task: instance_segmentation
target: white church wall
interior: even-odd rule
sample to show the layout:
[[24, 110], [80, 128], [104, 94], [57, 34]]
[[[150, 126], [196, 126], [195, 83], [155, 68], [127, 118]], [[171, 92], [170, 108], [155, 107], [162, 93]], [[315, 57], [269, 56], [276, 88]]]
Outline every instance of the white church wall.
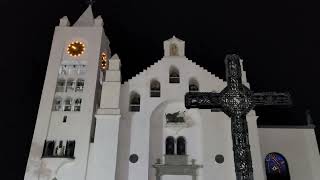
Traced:
[[[49, 59], [48, 67], [38, 114], [37, 123], [33, 139], [32, 147], [30, 153], [30, 157], [28, 161], [28, 166], [25, 177], [26, 180], [37, 180], [40, 172], [40, 179], [51, 179], [54, 177], [67, 180], [76, 179], [85, 180], [87, 164], [87, 159], [89, 146], [90, 130], [93, 113], [94, 100], [96, 89], [97, 72], [99, 60], [101, 39], [103, 27], [79, 27], [75, 28], [71, 27], [56, 27], [52, 44], [52, 47]], [[76, 61], [87, 62], [86, 66], [85, 83], [83, 91], [80, 96], [82, 97], [81, 112], [51, 112], [60, 63], [66, 61], [74, 60], [78, 58], [71, 58], [65, 51], [68, 44], [74, 40], [83, 40], [86, 47], [84, 54]], [[41, 158], [44, 143], [47, 138], [50, 140], [75, 140], [76, 144], [74, 153], [75, 159], [66, 162], [66, 158]], [[64, 114], [67, 116], [67, 124], [62, 122]]]
[[[222, 112], [210, 112], [210, 110], [201, 110], [201, 116], [203, 120], [202, 124], [203, 124], [202, 134], [203, 142], [203, 161], [204, 159], [203, 166], [203, 180], [210, 179], [213, 177], [218, 180], [231, 179], [235, 179], [234, 166], [234, 161], [232, 147], [231, 124], [230, 118], [229, 118]], [[224, 162], [220, 164], [215, 161], [215, 155], [223, 155], [224, 159]]]
[[252, 110], [246, 115], [248, 126], [249, 132], [249, 139], [251, 154], [252, 159], [252, 163], [254, 179], [259, 179], [263, 180], [266, 179], [264, 165], [263, 167], [264, 159], [262, 156], [261, 158], [261, 151], [259, 135], [259, 131], [257, 125], [257, 121], [258, 115], [257, 117], [254, 110]]
[[[151, 120], [161, 118], [162, 123], [164, 118], [163, 113], [166, 111], [170, 112], [174, 109], [179, 109], [184, 110], [184, 94], [189, 91], [189, 79], [194, 78], [199, 82], [199, 91], [205, 92], [212, 91], [220, 92], [226, 85], [226, 83], [184, 57], [165, 57], [121, 86], [121, 91], [120, 104], [123, 119], [120, 122], [119, 149], [118, 156], [117, 177], [122, 180], [132, 180], [137, 178], [141, 179], [150, 180], [155, 178], [155, 171], [151, 166], [155, 161], [156, 158], [163, 158], [165, 137], [174, 133], [170, 130], [161, 131], [153, 126], [159, 126], [160, 124], [153, 124]], [[210, 110], [195, 110], [199, 112], [200, 125], [192, 128], [181, 131], [173, 137], [181, 135], [186, 136], [187, 142], [187, 154], [191, 153], [189, 160], [196, 158], [196, 164], [205, 165], [199, 171], [198, 179], [207, 179], [213, 177], [217, 179], [235, 179], [232, 144], [230, 119], [222, 112], [210, 112]], [[140, 112], [129, 112], [129, 96], [132, 91], [136, 92], [140, 94]], [[153, 78], [157, 80], [161, 83], [161, 97], [150, 97], [150, 82]], [[180, 83], [177, 84], [169, 83], [169, 70], [172, 65], [179, 70], [180, 76]], [[130, 163], [128, 159], [130, 154], [136, 154], [140, 157], [137, 163]], [[221, 164], [216, 163], [214, 159], [216, 154], [222, 154], [225, 161]], [[169, 110], [162, 109], [158, 115], [154, 116], [154, 112], [159, 110], [162, 103], [167, 103]], [[120, 168], [127, 168], [128, 178], [121, 174]], [[172, 179], [172, 176], [163, 176], [163, 178]], [[196, 145], [190, 144], [189, 139]], [[161, 145], [161, 150], [158, 149], [159, 145]], [[175, 176], [175, 179], [181, 177]], [[126, 146], [129, 147], [127, 151]]]
[[[42, 92], [36, 123], [33, 136], [32, 142], [25, 174], [25, 180], [34, 180], [38, 179], [39, 175], [39, 168], [43, 166], [41, 159], [44, 141], [46, 140], [49, 125], [50, 121], [50, 117], [55, 91], [55, 84], [57, 76], [58, 71], [56, 70], [60, 67], [61, 51], [61, 39], [58, 38], [59, 34], [56, 29], [52, 43], [51, 50], [49, 58], [47, 70]], [[46, 174], [51, 174], [52, 170], [46, 168], [42, 168], [42, 175], [46, 170]]]
[[121, 116], [119, 124], [119, 135], [117, 159], [116, 172], [116, 179], [119, 180], [128, 180], [129, 172], [129, 164], [130, 146], [130, 142], [131, 126], [132, 122], [129, 117], [128, 113], [123, 113], [124, 111], [127, 112], [129, 111], [127, 110], [124, 109], [129, 108], [128, 103], [122, 103], [125, 102], [129, 102], [129, 96], [127, 95], [125, 96], [124, 94], [129, 94], [128, 90], [127, 85], [122, 84], [121, 86], [120, 93], [120, 102]]
[[[57, 171], [57, 178], [62, 177], [66, 180], [66, 177], [70, 177], [72, 179], [85, 179], [86, 175], [87, 164], [89, 149], [90, 137], [91, 125], [93, 117], [93, 113], [95, 96], [96, 91], [97, 71], [99, 62], [100, 50], [101, 38], [103, 30], [102, 27], [88, 28], [81, 28], [77, 27], [75, 31], [71, 27], [69, 31], [65, 30], [63, 32], [65, 36], [63, 39], [64, 41], [70, 37], [81, 37], [87, 39], [87, 56], [83, 56], [84, 60], [88, 62], [85, 80], [85, 85], [82, 94], [82, 103], [81, 112], [77, 115], [75, 117], [71, 116], [67, 118], [75, 123], [70, 126], [72, 130], [63, 130], [54, 125], [49, 131], [49, 135], [52, 131], [57, 133], [52, 133], [53, 137], [54, 135], [61, 136], [60, 134], [65, 133], [64, 139], [74, 138], [76, 142], [75, 151], [74, 156], [76, 157], [72, 165], [72, 167], [68, 167], [64, 170], [63, 166], [58, 173]], [[61, 119], [52, 119], [52, 122], [57, 121], [61, 121]], [[66, 56], [64, 52], [66, 60], [71, 57]], [[80, 172], [76, 174], [72, 172]]]
[[[120, 115], [119, 102], [120, 92], [121, 76], [119, 72], [117, 78], [115, 75], [112, 80], [105, 78], [102, 89], [101, 97], [101, 101], [100, 105], [95, 114], [96, 120], [96, 125], [94, 137], [93, 149], [94, 153], [94, 157], [92, 157], [91, 165], [95, 167], [94, 169], [91, 168], [89, 172], [90, 176], [88, 176], [87, 180], [113, 180], [115, 179], [117, 159], [118, 142], [119, 126]], [[114, 56], [109, 60], [109, 64], [117, 64], [119, 65], [117, 69], [110, 68], [105, 71], [107, 76], [109, 71], [120, 72], [120, 60]]]
[[88, 165], [92, 166], [89, 172], [87, 180], [115, 180], [115, 174], [117, 161], [117, 155], [116, 157], [117, 151], [118, 143], [119, 123], [120, 115], [96, 115], [97, 119], [95, 135], [95, 141], [92, 146], [95, 147], [92, 149], [94, 154], [92, 158], [92, 163]]
[[276, 152], [282, 154], [286, 159], [288, 163], [291, 180], [300, 180], [304, 179], [313, 180], [318, 180], [320, 176], [320, 170], [319, 172], [320, 162], [320, 158], [316, 140], [315, 137], [314, 129], [300, 129], [278, 128], [259, 128], [259, 134], [261, 145], [262, 158], [265, 158], [268, 153]]
[[[97, 173], [96, 170], [99, 163], [97, 163], [97, 153], [95, 152], [97, 147], [97, 143], [94, 143], [96, 126], [97, 126], [96, 118], [92, 118], [91, 133], [90, 138], [91, 138], [90, 142], [88, 160], [87, 167], [86, 180], [95, 179]], [[96, 112], [98, 107], [100, 107], [103, 99], [104, 99], [102, 93], [101, 95], [102, 90], [102, 86], [104, 82], [103, 72], [99, 69], [98, 75], [97, 88], [95, 104], [94, 112]], [[103, 31], [102, 35], [100, 49], [100, 55], [102, 52], [108, 54], [106, 55], [111, 55], [111, 51], [109, 47], [110, 42], [108, 38], [105, 34]], [[99, 21], [102, 19], [96, 18], [95, 21]], [[105, 146], [105, 142], [100, 145]], [[102, 177], [104, 176], [100, 176], [98, 177]], [[101, 60], [100, 58], [99, 61]]]

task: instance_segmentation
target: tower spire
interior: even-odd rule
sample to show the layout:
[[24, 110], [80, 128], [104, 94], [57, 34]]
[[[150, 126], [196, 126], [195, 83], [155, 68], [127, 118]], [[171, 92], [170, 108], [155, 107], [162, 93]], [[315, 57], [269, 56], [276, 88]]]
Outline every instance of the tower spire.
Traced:
[[90, 4], [88, 1], [89, 4], [88, 7], [84, 12], [74, 24], [73, 26], [93, 26], [94, 24], [94, 18], [92, 10], [92, 4], [95, 2], [92, 0], [90, 0]]

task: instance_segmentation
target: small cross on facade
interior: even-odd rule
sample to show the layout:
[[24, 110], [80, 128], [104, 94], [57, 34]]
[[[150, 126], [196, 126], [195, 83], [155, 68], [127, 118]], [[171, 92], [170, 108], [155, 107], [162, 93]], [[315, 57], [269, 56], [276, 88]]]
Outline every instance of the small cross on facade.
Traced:
[[255, 106], [274, 105], [291, 105], [291, 99], [288, 93], [267, 92], [263, 93], [253, 93], [249, 88], [242, 84], [242, 75], [240, 61], [240, 56], [232, 54], [234, 55], [227, 55], [225, 59], [227, 87], [223, 89], [220, 93], [206, 92], [188, 92], [185, 96], [185, 105], [187, 109], [191, 108], [212, 109], [215, 111], [222, 111], [231, 118], [231, 128], [233, 144], [235, 171], [237, 180], [253, 180], [253, 172], [252, 163], [249, 140], [248, 129], [246, 116]]

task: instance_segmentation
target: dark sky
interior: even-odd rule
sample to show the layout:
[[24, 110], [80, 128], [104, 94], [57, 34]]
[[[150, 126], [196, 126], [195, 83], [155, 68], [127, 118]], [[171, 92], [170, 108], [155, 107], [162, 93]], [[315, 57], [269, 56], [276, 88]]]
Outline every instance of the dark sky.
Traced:
[[[205, 1], [142, 0], [138, 1], [122, 0], [97, 0], [93, 7], [95, 16], [102, 15], [105, 23], [105, 31], [111, 42], [112, 53], [118, 53], [123, 65], [122, 72], [124, 81], [160, 59], [163, 55], [162, 42], [174, 35], [186, 41], [186, 56], [218, 76], [224, 79], [224, 58], [227, 53], [238, 53], [244, 60], [244, 66], [253, 91], [289, 91], [293, 97], [294, 105], [289, 109], [278, 108], [258, 109], [259, 124], [300, 125], [305, 124], [304, 113], [306, 108], [311, 109], [312, 116], [315, 121], [319, 120], [318, 107], [320, 89], [318, 85], [319, 60], [320, 44], [320, 12], [316, 3], [301, 1], [228, 1]], [[32, 137], [53, 35], [54, 27], [58, 24], [61, 17], [67, 15], [72, 24], [80, 16], [87, 6], [84, 0], [20, 1], [1, 0], [0, 4], [2, 17], [1, 33], [2, 45], [1, 67], [4, 79], [2, 88], [5, 92], [3, 99], [4, 107], [1, 129], [4, 139], [2, 147], [4, 157], [3, 162], [7, 162], [3, 178], [14, 180], [23, 179], [24, 172]]]

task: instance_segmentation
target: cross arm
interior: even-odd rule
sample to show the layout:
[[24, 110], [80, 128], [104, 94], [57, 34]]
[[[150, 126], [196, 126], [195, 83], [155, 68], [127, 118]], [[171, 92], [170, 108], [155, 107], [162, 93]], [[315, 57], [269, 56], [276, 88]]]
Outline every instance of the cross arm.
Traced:
[[232, 55], [227, 55], [225, 58], [226, 77], [228, 84], [228, 85], [232, 87], [237, 86], [239, 86], [242, 82], [242, 78], [241, 80], [242, 75], [240, 62], [240, 58], [239, 56], [235, 54], [230, 54]]
[[221, 108], [221, 106], [219, 102], [220, 96], [220, 94], [218, 93], [206, 92], [187, 92], [185, 96], [185, 107], [188, 109], [193, 108], [206, 109], [210, 109]]
[[263, 105], [276, 106], [280, 105], [284, 106], [288, 106], [292, 105], [292, 102], [291, 97], [289, 93], [285, 93], [269, 92], [266, 92], [262, 93], [254, 93], [252, 97], [252, 99], [255, 105], [258, 106], [265, 106]]

